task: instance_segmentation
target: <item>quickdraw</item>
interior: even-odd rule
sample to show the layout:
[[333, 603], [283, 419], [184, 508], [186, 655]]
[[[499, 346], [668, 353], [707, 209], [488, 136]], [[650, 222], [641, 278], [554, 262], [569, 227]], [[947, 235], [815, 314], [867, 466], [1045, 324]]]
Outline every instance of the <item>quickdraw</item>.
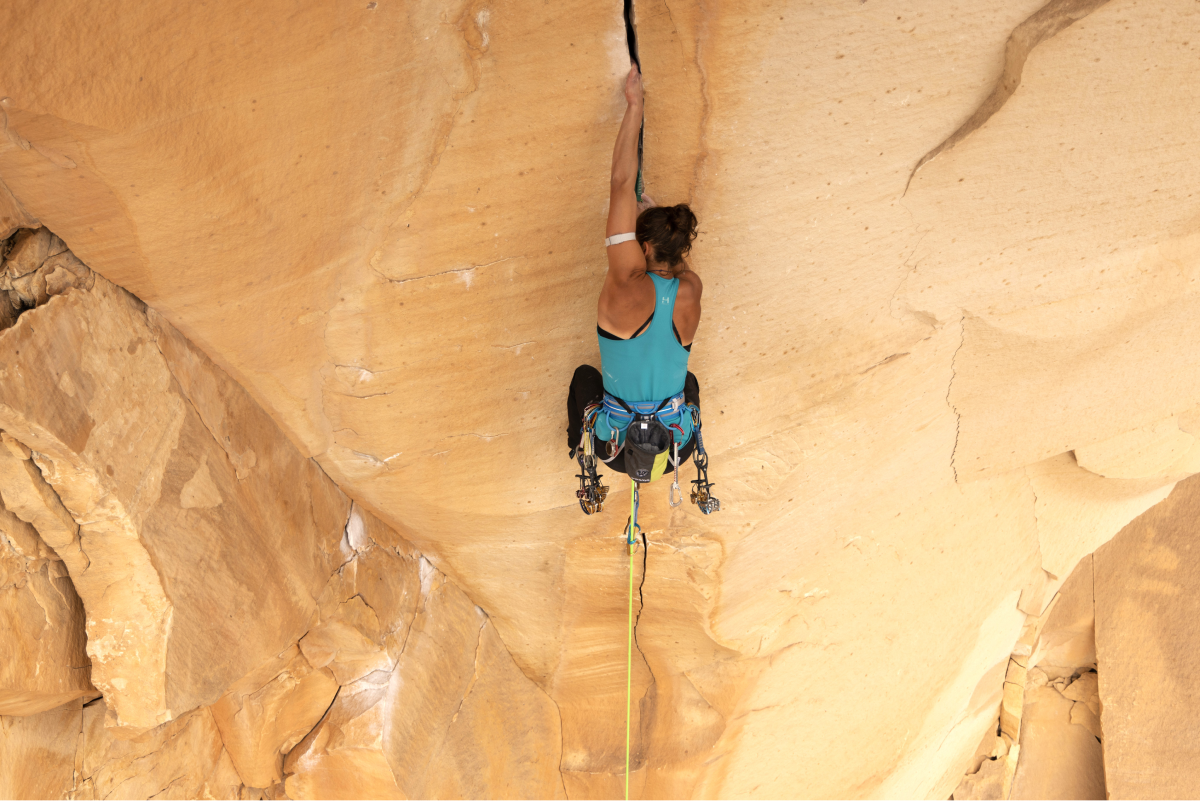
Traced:
[[597, 460], [594, 451], [594, 442], [592, 431], [596, 415], [600, 407], [597, 403], [585, 410], [582, 442], [576, 456], [581, 472], [577, 476], [580, 481], [580, 486], [576, 493], [580, 506], [584, 513], [589, 515], [602, 511], [609, 487], [600, 483], [602, 476], [597, 473]]
[[679, 446], [677, 441], [673, 443], [674, 467], [674, 480], [669, 490], [669, 504], [672, 508], [677, 507], [681, 504], [683, 499], [681, 489], [679, 483]]

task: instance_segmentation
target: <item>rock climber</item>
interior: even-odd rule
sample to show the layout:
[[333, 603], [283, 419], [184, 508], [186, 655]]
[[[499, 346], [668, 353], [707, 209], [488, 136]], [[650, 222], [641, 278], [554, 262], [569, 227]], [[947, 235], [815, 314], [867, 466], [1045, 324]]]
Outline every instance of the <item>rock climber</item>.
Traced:
[[[639, 213], [638, 183], [639, 171], [638, 143], [643, 117], [643, 91], [641, 75], [635, 63], [628, 73], [624, 89], [627, 105], [614, 148], [606, 239], [608, 270], [597, 306], [597, 330], [602, 370], [585, 364], [577, 368], [571, 382], [568, 399], [568, 444], [573, 459], [581, 444], [585, 413], [603, 404], [594, 421], [595, 454], [611, 469], [628, 474], [637, 481], [649, 481], [687, 461], [696, 447], [693, 421], [684, 404], [699, 406], [699, 384], [687, 367], [691, 348], [701, 315], [702, 281], [685, 260], [697, 235], [697, 218], [687, 204], [665, 207], [650, 205]], [[627, 463], [626, 432], [633, 413], [657, 412], [670, 438], [653, 467], [653, 475], [644, 475], [636, 454]]]

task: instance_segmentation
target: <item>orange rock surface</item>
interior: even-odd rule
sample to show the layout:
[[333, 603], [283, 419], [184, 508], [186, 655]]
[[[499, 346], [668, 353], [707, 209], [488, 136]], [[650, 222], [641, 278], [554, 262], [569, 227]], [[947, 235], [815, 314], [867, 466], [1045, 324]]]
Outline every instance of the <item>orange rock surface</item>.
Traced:
[[[612, 797], [624, 790], [628, 559], [620, 535], [629, 495], [617, 475], [604, 513], [581, 516], [563, 440], [565, 387], [576, 364], [596, 361], [593, 306], [603, 274], [608, 165], [629, 57], [620, 4], [505, 1], [115, 5], [17, 1], [0, 10], [0, 235], [9, 237], [0, 285], [0, 485], [5, 581], [0, 614], [23, 644], [17, 667], [0, 667], [0, 699], [73, 697], [65, 707], [4, 721], [19, 754], [76, 718], [87, 765], [61, 793], [177, 794]], [[691, 260], [707, 286], [691, 367], [699, 376], [720, 514], [668, 508], [659, 484], [642, 497], [649, 552], [635, 562], [637, 632], [632, 673], [632, 794], [679, 797], [948, 797], [1016, 700], [1009, 665], [1077, 563], [1200, 468], [1197, 254], [1198, 8], [1186, 0], [725, 3], [642, 0], [634, 9], [646, 85], [645, 180], [655, 201], [692, 203], [702, 225]], [[37, 600], [65, 571], [80, 602]], [[52, 638], [35, 646], [34, 603], [54, 619]], [[147, 752], [161, 773], [121, 789]], [[197, 757], [175, 771], [177, 730]], [[79, 631], [86, 633], [90, 680], [80, 675]], [[1017, 757], [992, 771], [1011, 789]], [[11, 792], [58, 793], [30, 783]]]

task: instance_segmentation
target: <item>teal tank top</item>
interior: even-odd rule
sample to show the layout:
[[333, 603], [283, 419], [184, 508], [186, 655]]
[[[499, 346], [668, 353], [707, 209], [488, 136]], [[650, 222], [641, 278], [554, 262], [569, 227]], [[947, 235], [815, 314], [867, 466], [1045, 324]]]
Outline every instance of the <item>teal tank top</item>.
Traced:
[[604, 388], [608, 393], [629, 402], [661, 401], [683, 391], [687, 370], [689, 353], [676, 339], [673, 332], [673, 312], [679, 285], [678, 278], [667, 279], [648, 272], [656, 291], [656, 304], [652, 321], [647, 331], [637, 337], [627, 340], [613, 340], [598, 336]]

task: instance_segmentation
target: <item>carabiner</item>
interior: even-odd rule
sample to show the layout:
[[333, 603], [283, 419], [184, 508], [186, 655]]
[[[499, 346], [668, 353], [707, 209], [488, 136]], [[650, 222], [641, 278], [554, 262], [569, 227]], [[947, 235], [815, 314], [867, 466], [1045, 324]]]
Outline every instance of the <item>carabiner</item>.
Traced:
[[[682, 503], [682, 492], [678, 482], [679, 472], [679, 445], [677, 441], [674, 444], [674, 481], [669, 489], [669, 504], [672, 508], [677, 507]], [[678, 493], [678, 499], [676, 499], [676, 493]]]

